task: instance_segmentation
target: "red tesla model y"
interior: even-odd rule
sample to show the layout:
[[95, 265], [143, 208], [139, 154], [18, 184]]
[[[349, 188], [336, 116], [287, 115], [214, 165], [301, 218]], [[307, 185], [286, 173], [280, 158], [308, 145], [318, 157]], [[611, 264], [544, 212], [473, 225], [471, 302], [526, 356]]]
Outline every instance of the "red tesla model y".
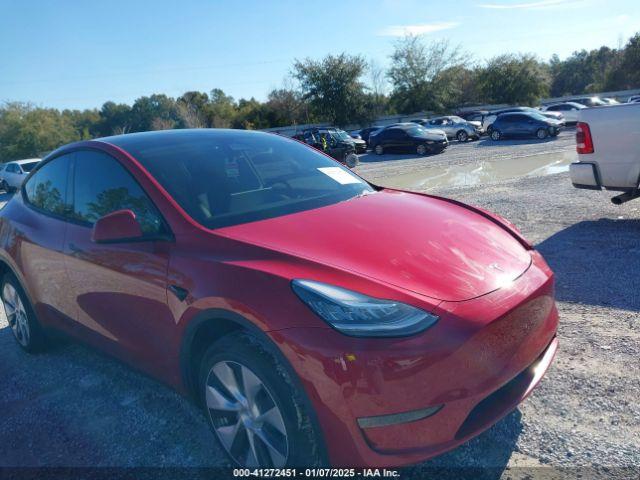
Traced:
[[63, 332], [153, 375], [201, 404], [217, 440], [235, 463], [245, 466], [323, 465], [392, 466], [416, 463], [457, 446], [494, 424], [528, 395], [549, 366], [557, 349], [553, 274], [539, 253], [505, 219], [449, 199], [373, 186], [327, 156], [299, 142], [272, 134], [226, 130], [175, 130], [117, 136], [63, 146], [42, 161], [0, 213], [1, 294], [8, 321], [19, 345], [29, 352], [45, 348], [53, 332]]

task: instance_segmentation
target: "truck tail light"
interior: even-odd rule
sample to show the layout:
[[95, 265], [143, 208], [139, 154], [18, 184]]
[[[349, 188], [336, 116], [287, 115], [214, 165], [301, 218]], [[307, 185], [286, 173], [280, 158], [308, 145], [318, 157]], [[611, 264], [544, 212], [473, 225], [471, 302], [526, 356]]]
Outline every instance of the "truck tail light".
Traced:
[[578, 154], [589, 154], [594, 153], [594, 148], [591, 134], [589, 124], [582, 122], [578, 122], [576, 126], [576, 147]]

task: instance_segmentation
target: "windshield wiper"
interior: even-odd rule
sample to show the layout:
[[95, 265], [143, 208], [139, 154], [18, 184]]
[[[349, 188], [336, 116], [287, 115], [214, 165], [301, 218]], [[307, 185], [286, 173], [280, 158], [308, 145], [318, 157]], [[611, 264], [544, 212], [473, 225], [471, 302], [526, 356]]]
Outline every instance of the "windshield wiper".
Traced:
[[352, 200], [364, 197], [365, 196], [377, 193], [377, 191], [369, 191], [365, 190], [360, 193], [346, 200]]

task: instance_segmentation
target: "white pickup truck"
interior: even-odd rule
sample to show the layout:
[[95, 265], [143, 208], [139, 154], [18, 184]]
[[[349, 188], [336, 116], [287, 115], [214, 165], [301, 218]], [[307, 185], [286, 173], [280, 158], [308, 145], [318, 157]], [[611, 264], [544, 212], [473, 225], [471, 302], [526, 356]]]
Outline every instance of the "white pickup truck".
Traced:
[[590, 108], [580, 110], [577, 125], [576, 138], [579, 161], [570, 165], [570, 175], [573, 185], [577, 188], [595, 189], [599, 190], [604, 189], [623, 192], [611, 199], [614, 204], [619, 205], [640, 196], [640, 104], [631, 103], [606, 107]]

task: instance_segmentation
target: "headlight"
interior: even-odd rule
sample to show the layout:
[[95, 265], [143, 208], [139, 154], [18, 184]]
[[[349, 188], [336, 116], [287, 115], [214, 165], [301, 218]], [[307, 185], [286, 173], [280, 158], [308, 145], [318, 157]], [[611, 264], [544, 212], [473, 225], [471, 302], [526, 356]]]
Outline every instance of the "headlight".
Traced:
[[337, 330], [346, 335], [362, 337], [394, 337], [411, 335], [421, 332], [435, 324], [439, 320], [437, 316], [412, 306], [399, 302], [374, 298], [342, 288], [310, 280], [293, 280], [292, 285], [293, 290], [303, 302], [309, 306], [315, 313]]

